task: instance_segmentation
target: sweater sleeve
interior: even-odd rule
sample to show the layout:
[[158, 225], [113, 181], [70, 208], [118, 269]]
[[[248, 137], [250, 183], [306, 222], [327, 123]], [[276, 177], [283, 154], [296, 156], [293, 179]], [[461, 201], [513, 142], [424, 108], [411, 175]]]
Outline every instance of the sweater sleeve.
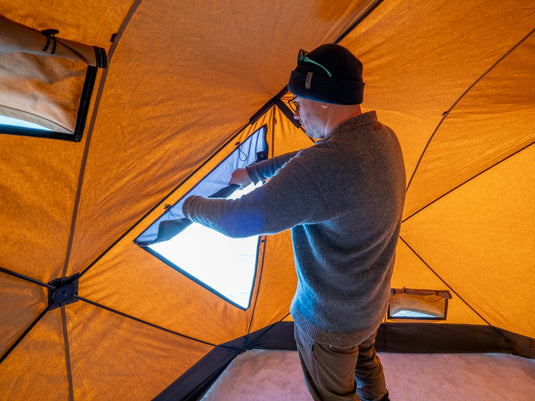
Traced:
[[256, 235], [277, 233], [293, 227], [299, 224], [316, 221], [328, 208], [315, 183], [311, 176], [299, 162], [296, 157], [283, 167], [264, 185], [238, 199], [211, 199], [195, 196], [187, 198], [183, 205], [184, 215], [191, 220], [216, 230], [230, 237], [244, 237]]
[[280, 168], [284, 166], [287, 162], [295, 156], [298, 152], [296, 151], [265, 160], [251, 165], [245, 168], [250, 179], [256, 184], [269, 178], [270, 178], [276, 174]]

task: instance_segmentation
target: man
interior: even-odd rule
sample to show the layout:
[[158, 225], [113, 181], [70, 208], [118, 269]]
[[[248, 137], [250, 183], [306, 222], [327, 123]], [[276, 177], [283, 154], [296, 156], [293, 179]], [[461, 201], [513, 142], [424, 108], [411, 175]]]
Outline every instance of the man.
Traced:
[[342, 46], [327, 43], [308, 53], [300, 51], [297, 66], [290, 76], [288, 87], [295, 96], [296, 109], [294, 117], [301, 122], [307, 135], [319, 140], [310, 148], [264, 161], [234, 172], [230, 182], [244, 186], [252, 182], [269, 179], [263, 186], [237, 200], [209, 199], [193, 196], [185, 201], [183, 208], [186, 217], [231, 236], [237, 237], [279, 232], [291, 228], [298, 282], [291, 308], [298, 351], [308, 389], [315, 400], [389, 400], [382, 367], [375, 353], [374, 341], [377, 330], [385, 315], [390, 291], [390, 283], [405, 194], [405, 171], [399, 143], [394, 133], [377, 120], [375, 112], [361, 113], [363, 90], [361, 62]]

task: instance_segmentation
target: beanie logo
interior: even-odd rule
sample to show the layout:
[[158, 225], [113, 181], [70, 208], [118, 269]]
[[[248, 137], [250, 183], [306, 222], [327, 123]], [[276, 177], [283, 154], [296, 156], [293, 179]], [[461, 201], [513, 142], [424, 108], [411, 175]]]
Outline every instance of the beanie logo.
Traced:
[[308, 72], [307, 75], [305, 83], [305, 89], [311, 89], [311, 81], [313, 76], [313, 72]]

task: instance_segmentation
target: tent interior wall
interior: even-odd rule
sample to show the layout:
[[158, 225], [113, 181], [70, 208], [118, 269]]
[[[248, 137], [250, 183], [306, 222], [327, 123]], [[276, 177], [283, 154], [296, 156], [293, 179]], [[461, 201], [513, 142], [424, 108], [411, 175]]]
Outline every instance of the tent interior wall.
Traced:
[[[169, 0], [64, 1], [0, 0], [0, 16], [38, 31], [57, 29], [56, 37], [99, 48], [107, 53], [107, 67], [98, 69], [81, 138], [78, 142], [0, 132], [0, 400], [58, 400], [151, 399], [172, 394], [175, 399], [197, 399], [235, 356], [252, 348], [292, 349], [290, 305], [296, 282], [289, 232], [264, 237], [249, 309], [235, 307], [136, 245], [134, 240], [253, 132], [265, 124], [271, 157], [312, 144], [283, 112], [289, 96], [284, 88], [300, 48], [310, 50], [322, 43], [338, 42], [352, 50], [364, 62], [364, 110], [376, 110], [380, 120], [394, 129], [401, 142], [408, 176], [406, 204], [391, 287], [451, 291], [446, 320], [428, 321], [385, 319], [380, 332], [380, 350], [391, 352], [502, 352], [534, 359], [535, 320], [530, 317], [534, 302], [535, 182], [535, 2], [528, 0], [504, 1], [418, 0], [300, 0], [276, 3], [256, 0], [178, 2]], [[3, 33], [0, 37], [0, 113], [11, 106], [3, 78], [16, 71], [27, 77], [20, 90], [36, 113], [48, 107], [33, 100], [32, 91], [48, 91], [36, 78], [48, 75], [20, 68], [12, 45], [18, 40]], [[49, 51], [32, 50], [32, 57], [50, 56]], [[67, 100], [76, 96], [62, 92]]]

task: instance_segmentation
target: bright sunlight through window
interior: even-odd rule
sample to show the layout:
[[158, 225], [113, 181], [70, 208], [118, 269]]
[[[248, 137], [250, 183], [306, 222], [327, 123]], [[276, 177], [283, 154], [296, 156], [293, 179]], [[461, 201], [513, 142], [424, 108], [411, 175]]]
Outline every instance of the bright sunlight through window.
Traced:
[[49, 129], [44, 127], [40, 125], [25, 121], [10, 117], [0, 115], [0, 125], [5, 125], [13, 127], [17, 127], [28, 128], [43, 130], [50, 131]]
[[[207, 286], [231, 302], [245, 309], [248, 309], [254, 280], [258, 242], [258, 236], [243, 238], [231, 238], [197, 223], [193, 223], [180, 233], [169, 240], [150, 245], [149, 247], [186, 273]], [[236, 199], [253, 190], [255, 186], [251, 184], [247, 188], [235, 191], [228, 199]]]
[[421, 318], [428, 319], [434, 319], [437, 317], [436, 316], [423, 312], [419, 311], [405, 310], [400, 310], [390, 316], [390, 317], [396, 319], [394, 318], [423, 319]]

